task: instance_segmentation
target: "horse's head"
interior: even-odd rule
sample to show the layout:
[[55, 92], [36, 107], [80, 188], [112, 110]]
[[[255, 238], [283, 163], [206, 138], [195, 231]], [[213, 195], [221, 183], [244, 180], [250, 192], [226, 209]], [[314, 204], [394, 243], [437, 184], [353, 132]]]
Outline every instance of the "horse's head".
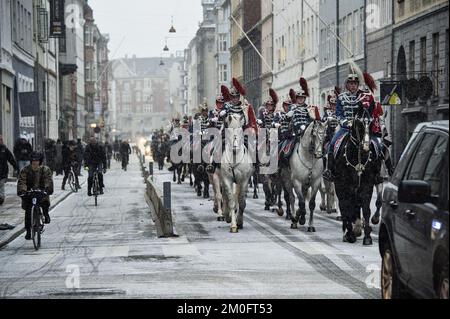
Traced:
[[357, 145], [361, 145], [362, 144], [364, 151], [368, 152], [370, 149], [370, 116], [367, 109], [361, 104], [358, 108], [355, 116], [352, 121], [351, 134], [352, 141]]
[[308, 127], [305, 132], [302, 139], [302, 147], [309, 149], [309, 153], [317, 158], [323, 158], [323, 147], [324, 139], [326, 134], [327, 124], [326, 122], [317, 121], [313, 121]]
[[242, 128], [244, 127], [245, 123], [245, 119], [243, 115], [244, 114], [236, 113], [231, 113], [226, 117], [225, 122], [225, 126], [228, 137], [229, 142], [231, 142], [232, 147], [233, 145], [233, 150], [235, 150], [240, 147], [242, 139], [243, 139], [243, 133]]

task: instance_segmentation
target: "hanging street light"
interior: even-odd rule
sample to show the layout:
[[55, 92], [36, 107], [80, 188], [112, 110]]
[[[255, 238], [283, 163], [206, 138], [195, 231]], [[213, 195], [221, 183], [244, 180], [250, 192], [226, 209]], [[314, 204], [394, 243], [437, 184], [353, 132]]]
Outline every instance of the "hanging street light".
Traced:
[[173, 25], [173, 17], [172, 15], [171, 22], [171, 27], [169, 31], [169, 33], [176, 33], [176, 30]]
[[165, 40], [165, 48], [164, 46], [163, 51], [169, 51], [169, 49], [167, 43], [167, 37]]

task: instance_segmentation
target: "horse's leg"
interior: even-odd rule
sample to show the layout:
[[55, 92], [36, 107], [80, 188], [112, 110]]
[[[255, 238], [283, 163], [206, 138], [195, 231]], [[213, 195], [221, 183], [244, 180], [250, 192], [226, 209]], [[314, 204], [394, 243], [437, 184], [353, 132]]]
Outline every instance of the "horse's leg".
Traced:
[[355, 243], [356, 241], [356, 237], [353, 231], [352, 218], [354, 207], [352, 207], [353, 200], [352, 195], [348, 194], [346, 188], [345, 190], [345, 185], [339, 185], [336, 187], [336, 191], [339, 202], [339, 206], [342, 217], [342, 230], [344, 234], [343, 240], [344, 242]]
[[229, 224], [231, 223], [231, 217], [229, 204], [229, 200], [227, 188], [224, 186], [223, 185], [222, 192], [223, 203], [222, 208], [224, 217], [226, 222]]
[[379, 184], [375, 186], [376, 188], [377, 194], [376, 207], [376, 211], [371, 221], [373, 225], [378, 225], [380, 221], [380, 213], [382, 205], [382, 198], [383, 188], [383, 184]]
[[243, 229], [243, 223], [244, 225], [243, 216], [246, 206], [246, 201], [245, 194], [246, 194], [248, 189], [249, 188], [244, 185], [248, 185], [248, 183], [244, 182], [246, 183], [241, 183], [241, 185], [237, 185], [237, 193], [239, 209], [237, 217], [237, 225], [238, 229]]
[[263, 189], [265, 196], [265, 206], [264, 210], [267, 211], [271, 210], [270, 209], [270, 204], [272, 193], [271, 195], [270, 187], [268, 182], [268, 178], [266, 176], [264, 179], [263, 185]]
[[311, 197], [309, 202], [310, 216], [309, 223], [308, 232], [316, 232], [316, 230], [314, 226], [314, 212], [316, 205], [316, 197], [317, 193], [320, 188], [321, 181], [319, 180], [318, 184], [316, 181], [316, 185], [313, 185], [311, 193]]
[[229, 205], [229, 211], [231, 215], [231, 219], [230, 232], [232, 233], [236, 233], [238, 232], [236, 208], [236, 186], [231, 182], [227, 182], [227, 184], [230, 184], [227, 191], [228, 195]]
[[321, 181], [319, 189], [321, 197], [321, 201], [320, 208], [321, 211], [327, 211], [327, 196], [326, 189], [324, 183], [321, 178]]
[[[354, 225], [354, 232], [357, 238], [362, 236], [363, 226], [363, 222], [361, 218], [362, 203], [358, 201], [356, 202], [357, 201], [353, 202], [358, 204], [355, 206], [354, 207], [354, 217], [353, 221]], [[358, 200], [356, 197], [355, 200]]]
[[292, 220], [291, 228], [293, 229], [297, 229], [298, 228], [297, 223], [300, 223], [300, 225], [304, 225], [306, 222], [306, 217], [305, 219], [306, 211], [305, 202], [302, 189], [302, 185], [301, 184], [298, 180], [294, 179], [293, 182], [294, 188], [298, 198], [299, 204], [299, 208], [296, 212], [295, 216]]
[[173, 172], [173, 182], [175, 183], [177, 181], [176, 176], [177, 171], [177, 167], [176, 166]]
[[295, 211], [295, 197], [293, 193], [293, 189], [289, 183], [285, 183], [287, 184], [284, 188], [284, 196], [286, 204], [286, 220], [291, 220], [292, 218], [292, 212]]
[[282, 195], [283, 189], [281, 184], [279, 183], [277, 183], [276, 188], [276, 199], [278, 208], [277, 209], [277, 213], [279, 214], [283, 213], [284, 215], [282, 199]]
[[223, 201], [221, 187], [219, 177], [216, 171], [213, 175], [213, 185], [215, 188], [214, 193], [215, 191], [215, 205], [217, 205], [218, 221], [224, 221], [225, 219], [223, 213]]
[[210, 185], [208, 176], [207, 175], [206, 170], [203, 174], [204, 186], [204, 194], [203, 194], [205, 199], [209, 199], [210, 198], [209, 189]]
[[370, 225], [370, 219], [371, 213], [370, 206], [373, 190], [373, 186], [371, 187], [367, 187], [367, 189], [363, 190], [362, 194], [363, 198], [362, 202], [362, 206], [364, 222], [364, 234], [363, 245], [365, 246], [369, 246], [373, 244], [373, 243], [372, 239], [370, 235], [372, 231], [372, 229]]
[[181, 177], [182, 170], [183, 166], [181, 165], [180, 165], [177, 171], [178, 176], [178, 180], [177, 184], [181, 185], [182, 184]]
[[254, 191], [253, 197], [254, 199], [258, 199], [259, 198], [258, 195], [258, 174], [255, 172], [253, 175]]

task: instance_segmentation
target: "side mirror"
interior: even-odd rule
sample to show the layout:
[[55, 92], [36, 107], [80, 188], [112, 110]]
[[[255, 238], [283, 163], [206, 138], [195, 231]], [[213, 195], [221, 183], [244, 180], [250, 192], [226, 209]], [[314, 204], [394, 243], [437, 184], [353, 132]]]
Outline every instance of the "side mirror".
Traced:
[[423, 204], [427, 202], [432, 202], [431, 195], [431, 187], [427, 182], [419, 180], [407, 180], [401, 182], [399, 186], [398, 195], [398, 201], [400, 202], [414, 204]]

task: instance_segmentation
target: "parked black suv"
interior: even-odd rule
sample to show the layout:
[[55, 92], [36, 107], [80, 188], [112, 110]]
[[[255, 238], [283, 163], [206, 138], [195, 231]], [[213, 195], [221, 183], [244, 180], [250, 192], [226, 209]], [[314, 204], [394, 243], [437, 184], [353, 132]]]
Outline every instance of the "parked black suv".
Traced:
[[416, 129], [398, 164], [391, 181], [385, 188], [383, 195], [382, 220], [380, 227], [379, 244], [379, 250], [382, 257], [381, 280], [382, 297], [386, 299], [399, 298], [410, 296], [418, 298], [440, 298], [449, 299], [449, 250], [448, 223], [449, 219], [448, 186], [449, 124], [447, 120], [429, 123], [421, 123]]

